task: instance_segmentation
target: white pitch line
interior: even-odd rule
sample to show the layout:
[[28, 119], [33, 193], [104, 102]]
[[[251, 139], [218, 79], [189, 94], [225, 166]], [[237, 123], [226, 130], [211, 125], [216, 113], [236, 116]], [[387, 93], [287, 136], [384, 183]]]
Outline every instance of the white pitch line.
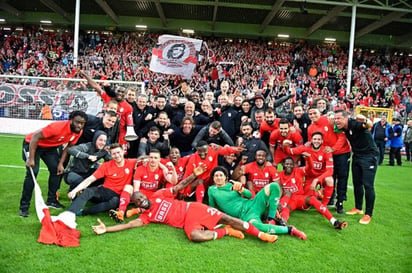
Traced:
[[[5, 168], [14, 168], [19, 169], [23, 169], [27, 168], [25, 166], [13, 165], [8, 165], [0, 164], [0, 167]], [[41, 167], [40, 170], [47, 170], [47, 168], [45, 168]]]

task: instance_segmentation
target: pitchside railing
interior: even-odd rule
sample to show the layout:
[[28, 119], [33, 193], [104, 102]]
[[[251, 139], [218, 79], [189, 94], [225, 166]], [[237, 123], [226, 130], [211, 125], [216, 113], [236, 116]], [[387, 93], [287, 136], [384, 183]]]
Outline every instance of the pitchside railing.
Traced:
[[[93, 115], [101, 112], [103, 106], [103, 102], [96, 92], [87, 85], [87, 81], [83, 79], [43, 77], [20, 76], [14, 75], [0, 75], [0, 133], [26, 134], [43, 127], [52, 121], [68, 119], [69, 113], [75, 110], [81, 110]], [[140, 92], [145, 93], [145, 84], [142, 82], [138, 82], [107, 80], [94, 80], [97, 82], [108, 82], [114, 85], [131, 86], [135, 88]], [[47, 106], [51, 112], [51, 117], [44, 114]]]

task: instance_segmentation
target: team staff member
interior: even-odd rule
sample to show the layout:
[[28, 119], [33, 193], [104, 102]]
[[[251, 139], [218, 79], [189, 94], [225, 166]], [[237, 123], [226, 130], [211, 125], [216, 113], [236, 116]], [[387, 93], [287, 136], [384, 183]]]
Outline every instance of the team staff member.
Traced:
[[[192, 173], [181, 182], [171, 188], [158, 190], [150, 200], [142, 192], [135, 192], [132, 197], [132, 200], [138, 208], [142, 209], [143, 211], [139, 218], [128, 223], [107, 227], [98, 219], [99, 225], [92, 227], [93, 231], [99, 235], [108, 232], [115, 232], [146, 225], [152, 222], [163, 224], [183, 229], [190, 240], [194, 242], [199, 242], [215, 240], [227, 235], [242, 239], [244, 238], [243, 231], [250, 235], [256, 236], [263, 241], [274, 242], [277, 240], [277, 236], [261, 232], [253, 225], [236, 218], [227, 215], [219, 211], [204, 204], [196, 202], [186, 202], [175, 199], [176, 194], [185, 188], [206, 170], [206, 164], [201, 164], [194, 168]], [[220, 224], [231, 225], [223, 228], [214, 228]]]
[[[23, 158], [26, 162], [26, 175], [24, 181], [19, 213], [20, 217], [29, 217], [29, 208], [34, 186], [33, 179], [31, 175], [30, 168], [32, 168], [36, 178], [40, 167], [40, 158], [44, 161], [50, 173], [48, 183], [49, 187], [48, 192], [48, 196], [46, 204], [50, 207], [60, 209], [64, 207], [57, 201], [56, 193], [60, 186], [60, 176], [64, 170], [63, 164], [67, 156], [67, 149], [78, 141], [88, 117], [83, 111], [73, 111], [70, 115], [68, 121], [63, 121], [53, 122], [41, 129], [33, 133], [28, 134], [23, 141]], [[68, 143], [60, 158], [58, 148], [62, 145]], [[28, 151], [28, 157], [25, 156]]]
[[[117, 112], [120, 116], [119, 134], [118, 143], [122, 145], [123, 149], [126, 151], [128, 143], [124, 138], [126, 134], [127, 126], [133, 126], [133, 109], [131, 105], [127, 101], [125, 98], [126, 89], [123, 87], [118, 87], [115, 91], [115, 99], [118, 103], [118, 107]], [[87, 80], [88, 84], [92, 86], [105, 103], [108, 103], [112, 98], [103, 90], [101, 88], [94, 80], [83, 71], [80, 71], [79, 74]]]
[[372, 138], [371, 134], [369, 130], [372, 126], [372, 121], [361, 115], [356, 115], [356, 120], [349, 117], [348, 113], [342, 110], [335, 111], [334, 117], [337, 128], [344, 131], [351, 145], [353, 154], [352, 159], [352, 177], [354, 188], [355, 208], [346, 213], [352, 215], [359, 214], [363, 214], [362, 208], [363, 204], [363, 196], [365, 195], [366, 208], [365, 209], [365, 215], [360, 219], [359, 223], [364, 224], [369, 224], [373, 213], [375, 198], [374, 181], [377, 169], [379, 153], [375, 143]]

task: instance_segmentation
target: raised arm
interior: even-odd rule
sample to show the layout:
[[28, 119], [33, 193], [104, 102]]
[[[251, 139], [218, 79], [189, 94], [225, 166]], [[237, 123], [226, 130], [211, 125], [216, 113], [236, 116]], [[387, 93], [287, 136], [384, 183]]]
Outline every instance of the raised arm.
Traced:
[[99, 224], [100, 225], [92, 226], [93, 231], [98, 235], [101, 235], [108, 232], [115, 232], [133, 228], [144, 226], [144, 222], [139, 219], [136, 219], [125, 224], [120, 224], [112, 226], [106, 227], [104, 223], [99, 219], [97, 219], [97, 220]]
[[198, 176], [202, 174], [207, 170], [207, 166], [204, 164], [200, 163], [199, 166], [196, 167], [195, 166], [191, 175], [187, 177], [178, 184], [173, 187], [172, 190], [173, 193], [176, 194], [182, 190], [188, 185], [195, 180]]
[[88, 83], [92, 88], [96, 90], [97, 93], [101, 96], [103, 92], [103, 91], [100, 86], [100, 85], [96, 83], [93, 79], [82, 70], [80, 70], [79, 73], [79, 75], [86, 79]]

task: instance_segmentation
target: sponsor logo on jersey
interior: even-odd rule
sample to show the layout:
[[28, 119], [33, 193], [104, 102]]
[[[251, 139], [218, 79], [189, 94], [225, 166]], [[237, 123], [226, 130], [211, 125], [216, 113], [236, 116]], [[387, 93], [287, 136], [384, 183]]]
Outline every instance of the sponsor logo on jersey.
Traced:
[[165, 200], [164, 200], [160, 203], [159, 207], [156, 212], [154, 219], [159, 222], [164, 222], [170, 209], [172, 205], [172, 203]]

